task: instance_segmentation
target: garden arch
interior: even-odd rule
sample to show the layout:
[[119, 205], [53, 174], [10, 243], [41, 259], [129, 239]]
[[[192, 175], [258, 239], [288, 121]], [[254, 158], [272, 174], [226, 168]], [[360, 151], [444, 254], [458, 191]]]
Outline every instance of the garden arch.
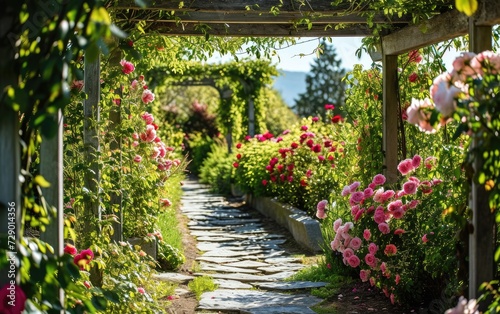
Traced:
[[[141, 8], [131, 0], [119, 1], [114, 9], [117, 13], [117, 22], [130, 26], [137, 21], [145, 21], [150, 24], [148, 30], [170, 35], [240, 36], [362, 36], [373, 35], [366, 23], [366, 11], [349, 11], [350, 7], [343, 5], [332, 7], [329, 1], [317, 1], [312, 5], [307, 1], [291, 1], [287, 2], [256, 0], [253, 6], [242, 0], [232, 1], [194, 1], [186, 6], [180, 1], [159, 2], [147, 8]], [[492, 26], [500, 23], [500, 2], [493, 0], [481, 0], [476, 13], [470, 18], [454, 10], [444, 12], [436, 11], [434, 17], [424, 21], [419, 25], [410, 25], [411, 17], [407, 15], [389, 22], [382, 13], [371, 15], [371, 22], [392, 25], [392, 30], [380, 34], [383, 63], [383, 104], [384, 117], [383, 126], [385, 159], [384, 163], [389, 180], [395, 181], [397, 161], [397, 130], [398, 108], [396, 95], [397, 85], [397, 56], [408, 51], [466, 34], [470, 36], [470, 52], [491, 49], [491, 36]], [[2, 161], [0, 176], [0, 202], [2, 210], [0, 233], [7, 234], [9, 204], [16, 203], [18, 222], [20, 221], [20, 192], [18, 178], [20, 171], [20, 161], [17, 111], [7, 110], [0, 117], [0, 154]], [[493, 223], [492, 216], [485, 208], [484, 190], [475, 186], [471, 202], [474, 213], [474, 231], [471, 238], [469, 297], [475, 297], [479, 283], [492, 279], [492, 267], [486, 267], [493, 259], [492, 227]], [[47, 190], [47, 201], [59, 210], [58, 218], [62, 218], [62, 124], [62, 115], [58, 113], [58, 137], [44, 141], [42, 148], [42, 173], [52, 185]], [[89, 114], [98, 114], [99, 81], [90, 75], [91, 71], [98, 71], [99, 62], [86, 66]], [[7, 64], [13, 55], [13, 47], [0, 47], [2, 74], [0, 85], [2, 90], [16, 80], [16, 72]], [[46, 233], [57, 236], [50, 241], [58, 253], [62, 251], [62, 234], [56, 233], [61, 231], [62, 224], [59, 220], [54, 226], [54, 232]], [[6, 29], [15, 19], [2, 19], [0, 29]], [[90, 148], [99, 150], [98, 144], [89, 141]], [[338, 24], [344, 24], [345, 28], [335, 29]], [[428, 30], [422, 34], [422, 27]]]

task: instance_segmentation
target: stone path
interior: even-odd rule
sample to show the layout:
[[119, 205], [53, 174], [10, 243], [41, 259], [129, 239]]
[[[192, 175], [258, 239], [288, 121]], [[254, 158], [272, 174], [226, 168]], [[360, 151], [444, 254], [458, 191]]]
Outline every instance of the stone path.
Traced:
[[[196, 181], [186, 180], [184, 184], [182, 212], [190, 219], [188, 226], [192, 235], [197, 238], [197, 247], [201, 252], [197, 259], [201, 270], [193, 276], [211, 276], [218, 286], [217, 290], [203, 294], [197, 310], [230, 313], [273, 314], [295, 313], [300, 314], [314, 313], [309, 307], [317, 304], [322, 300], [309, 294], [309, 289], [326, 285], [326, 283], [310, 282], [297, 282], [283, 281], [304, 267], [300, 258], [293, 257], [281, 246], [288, 240], [285, 235], [274, 232], [263, 224], [261, 218], [255, 218], [258, 214], [244, 209], [229, 206], [224, 198], [210, 193], [208, 189]], [[167, 273], [160, 276], [169, 276]]]

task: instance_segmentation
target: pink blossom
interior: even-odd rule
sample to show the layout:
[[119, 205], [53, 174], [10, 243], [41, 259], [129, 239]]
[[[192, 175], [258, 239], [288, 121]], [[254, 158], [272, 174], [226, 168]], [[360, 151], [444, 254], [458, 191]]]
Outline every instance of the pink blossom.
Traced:
[[66, 244], [64, 248], [64, 253], [71, 255], [73, 255], [73, 256], [77, 254], [77, 250], [74, 246], [70, 244]]
[[430, 90], [430, 94], [433, 100], [437, 110], [445, 117], [449, 117], [456, 109], [456, 103], [455, 99], [461, 90], [453, 85], [450, 86], [449, 80], [451, 79], [449, 73], [443, 73], [434, 79], [433, 85]]
[[122, 66], [122, 72], [127, 75], [131, 73], [135, 70], [135, 66], [130, 62], [127, 61], [123, 59], [123, 60], [120, 61], [120, 65]]
[[412, 164], [414, 169], [418, 168], [420, 165], [422, 161], [422, 157], [421, 156], [417, 154], [418, 155], [415, 155], [412, 159]]
[[381, 174], [376, 174], [378, 175], [375, 175], [372, 181], [375, 185], [381, 185], [385, 183], [386, 181], [386, 180], [385, 176]]
[[351, 214], [352, 216], [356, 216], [356, 215], [359, 211], [360, 210], [359, 205], [355, 205], [351, 207]]
[[350, 256], [347, 260], [349, 265], [353, 268], [354, 268], [358, 267], [360, 263], [360, 259], [355, 255]]
[[399, 172], [403, 175], [405, 175], [414, 170], [413, 164], [411, 159], [406, 159], [402, 161], [399, 164], [397, 168]]
[[160, 204], [161, 202], [162, 206], [166, 207], [170, 207], [172, 204], [172, 202], [167, 198], [164, 198], [160, 199]]
[[308, 130], [308, 126], [307, 125], [303, 125], [302, 127], [301, 125], [301, 130], [306, 131]]
[[146, 131], [140, 135], [141, 140], [145, 142], [153, 142], [156, 137], [156, 131], [153, 125], [147, 125], [146, 127]]
[[378, 246], [374, 243], [373, 242], [369, 244], [368, 249], [371, 254], [375, 255], [378, 250]]
[[328, 203], [328, 201], [327, 200], [323, 200], [319, 202], [318, 202], [317, 206], [317, 210], [322, 210], [324, 211]]
[[340, 247], [341, 244], [339, 239], [337, 237], [330, 243], [332, 244], [330, 244], [333, 251], [338, 251]]
[[425, 243], [429, 242], [428, 241], [427, 234], [424, 234], [422, 238], [422, 242]]
[[355, 192], [360, 185], [360, 182], [356, 181], [352, 183], [349, 187], [351, 193]]
[[343, 253], [343, 257], [347, 259], [354, 255], [354, 253], [353, 249], [349, 248], [346, 248]]
[[363, 282], [367, 282], [369, 279], [370, 274], [370, 270], [361, 270], [360, 273], [360, 278], [362, 281]]
[[380, 266], [380, 269], [383, 274], [385, 274], [387, 270], [386, 263], [384, 262], [382, 262]]
[[435, 178], [433, 179], [432, 179], [431, 183], [433, 186], [436, 185], [440, 184], [444, 181], [443, 180]]
[[378, 188], [380, 189], [376, 190], [373, 196], [373, 200], [376, 202], [381, 203], [383, 202], [382, 196], [383, 198], [384, 188]]
[[370, 239], [371, 235], [371, 231], [369, 229], [365, 229], [363, 233], [363, 237], [367, 242]]
[[403, 184], [403, 189], [405, 193], [405, 194], [409, 195], [411, 194], [415, 194], [417, 191], [417, 183], [413, 181], [408, 181]]
[[338, 219], [334, 221], [333, 226], [334, 231], [337, 232], [338, 232], [339, 227], [342, 225], [342, 220], [343, 219], [339, 218]]
[[397, 274], [396, 273], [395, 280], [396, 285], [398, 285], [400, 281], [400, 276], [401, 275]]
[[345, 197], [346, 196], [350, 194], [350, 186], [345, 186], [342, 191], [341, 194], [341, 196]]
[[390, 228], [388, 224], [384, 222], [381, 222], [383, 223], [378, 224], [378, 228], [383, 234], [387, 234], [390, 233]]
[[141, 117], [146, 123], [148, 125], [152, 124], [154, 120], [154, 119], [153, 115], [147, 112], [146, 112], [142, 114]]
[[139, 138], [139, 136], [137, 132], [134, 132], [132, 135], [132, 137], [134, 140], [138, 140]]
[[374, 193], [373, 189], [368, 187], [368, 188], [365, 189], [363, 193], [364, 193], [364, 198], [366, 199], [371, 197], [371, 195], [372, 197]]
[[374, 221], [378, 224], [385, 222], [386, 218], [386, 216], [383, 210], [375, 210], [374, 217]]
[[349, 247], [356, 251], [360, 248], [362, 244], [362, 240], [358, 237], [353, 237], [350, 242]]
[[396, 254], [397, 253], [397, 249], [395, 245], [393, 244], [387, 244], [384, 250], [384, 254], [388, 256], [391, 256]]
[[141, 287], [138, 287], [137, 290], [139, 293], [144, 294], [145, 294], [145, 289]]
[[401, 200], [395, 200], [397, 201], [390, 202], [387, 207], [387, 208], [389, 211], [393, 211], [399, 209], [403, 205]]
[[365, 255], [365, 263], [369, 266], [373, 268], [376, 267], [377, 260], [374, 254], [370, 253]]
[[419, 203], [419, 200], [412, 200], [411, 202], [410, 200], [409, 207], [411, 209], [413, 209], [417, 207]]
[[134, 162], [139, 163], [142, 161], [142, 157], [140, 155], [136, 155], [133, 160]]
[[392, 190], [388, 190], [384, 192], [383, 193], [381, 198], [382, 202], [384, 202], [388, 200], [394, 196], [395, 194], [396, 193]]
[[362, 216], [364, 212], [364, 209], [360, 209], [356, 214], [354, 217], [354, 221], [358, 221]]
[[370, 277], [369, 282], [370, 280], [370, 285], [373, 286], [375, 286], [376, 282], [374, 277]]
[[362, 192], [357, 191], [357, 192], [352, 193], [350, 199], [351, 200], [355, 203], [359, 203], [363, 201], [364, 199], [364, 193]]
[[435, 133], [436, 131], [430, 123], [430, 114], [425, 112], [425, 109], [431, 109], [435, 107], [428, 98], [426, 98], [422, 100], [413, 99], [411, 104], [406, 111], [408, 124], [409, 123], [413, 124], [419, 127], [420, 131], [427, 133]]
[[324, 209], [323, 210], [319, 209], [318, 209], [316, 213], [316, 217], [320, 219], [325, 219], [327, 216]]
[[[0, 290], [0, 313], [11, 314], [15, 314], [24, 313], [25, 305], [27, 297], [21, 287], [15, 284], [9, 283], [5, 283]], [[12, 296], [15, 296], [13, 301]]]
[[452, 64], [453, 68], [453, 72], [459, 73], [461, 75], [453, 78], [463, 82], [465, 81], [467, 76], [474, 77], [475, 77], [476, 72], [470, 65], [471, 60], [475, 57], [476, 57], [476, 54], [471, 52], [462, 52], [460, 56], [456, 58], [455, 59]]
[[144, 103], [147, 104], [153, 101], [154, 101], [155, 97], [154, 93], [152, 93], [149, 89], [145, 89], [142, 94], [141, 98]]
[[400, 235], [405, 233], [405, 230], [400, 228], [399, 228], [395, 230], [394, 233], [396, 235]]
[[430, 170], [436, 165], [437, 159], [435, 157], [431, 156], [432, 157], [427, 157], [424, 162], [425, 167], [429, 170]]
[[391, 304], [395, 304], [395, 296], [392, 292], [389, 297]]
[[138, 82], [137, 80], [133, 80], [131, 83], [131, 88], [132, 90], [136, 90], [138, 86]]

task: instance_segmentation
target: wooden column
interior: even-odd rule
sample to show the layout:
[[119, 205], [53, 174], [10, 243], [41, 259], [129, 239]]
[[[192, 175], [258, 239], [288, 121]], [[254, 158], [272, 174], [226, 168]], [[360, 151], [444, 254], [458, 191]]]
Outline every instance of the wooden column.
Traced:
[[250, 96], [248, 99], [248, 124], [249, 122], [248, 129], [248, 135], [252, 136], [252, 138], [255, 134], [255, 111], [254, 102], [252, 98]]
[[56, 212], [45, 232], [41, 233], [41, 239], [51, 245], [54, 249], [54, 254], [60, 256], [63, 254], [64, 236], [63, 228], [64, 224], [63, 215], [64, 217], [63, 202], [63, 116], [60, 109], [56, 116], [58, 127], [56, 136], [52, 138], [43, 137], [42, 140], [40, 154], [40, 174], [52, 185], [48, 188], [43, 188], [43, 195], [49, 206], [55, 207]]
[[[88, 196], [85, 200], [84, 214], [82, 218], [83, 222], [83, 233], [89, 236], [93, 232], [99, 232], [97, 223], [101, 218], [101, 210], [99, 204], [99, 190], [100, 172], [98, 160], [100, 151], [100, 145], [97, 132], [100, 115], [99, 103], [100, 99], [100, 59], [98, 56], [95, 60], [89, 60], [85, 57], [84, 70], [84, 86], [87, 97], [84, 102], [84, 145], [86, 162], [89, 166], [84, 175], [84, 183], [85, 187], [88, 191]], [[83, 245], [87, 246], [91, 243], [82, 243]]]
[[[477, 184], [473, 180], [472, 187], [472, 192], [470, 196], [469, 204], [472, 211], [472, 219], [473, 231], [470, 235], [469, 240], [469, 298], [478, 298], [482, 293], [478, 291], [479, 286], [484, 282], [488, 282], [494, 279], [494, 252], [495, 248], [494, 237], [494, 233], [495, 219], [489, 207], [488, 198], [488, 194], [482, 185]], [[492, 49], [492, 26], [476, 26], [474, 18], [469, 18], [469, 50], [476, 53]], [[478, 169], [482, 167], [481, 161], [476, 159], [473, 165], [474, 170]], [[475, 146], [478, 144], [474, 141], [471, 145]]]
[[[10, 251], [9, 257], [14, 255], [17, 251], [17, 247], [12, 247], [8, 240], [8, 232], [13, 228], [15, 232], [16, 245], [17, 245], [20, 234], [21, 207], [20, 184], [19, 180], [20, 170], [20, 152], [19, 129], [19, 119], [18, 112], [12, 110], [6, 102], [5, 94], [7, 86], [16, 86], [18, 77], [16, 73], [14, 60], [15, 48], [12, 44], [7, 44], [7, 40], [1, 40], [5, 44], [0, 45], [0, 147], [0, 156], [1, 160], [0, 173], [0, 240], [3, 246], [7, 240], [6, 248]], [[0, 20], [0, 38], [5, 39], [9, 34], [9, 30], [18, 23], [17, 18], [16, 11], [11, 4], [5, 4]], [[0, 270], [0, 287], [12, 280], [9, 276], [9, 266]], [[19, 272], [16, 266], [15, 273]], [[14, 220], [8, 219], [14, 217]]]
[[384, 173], [389, 183], [394, 183], [397, 179], [398, 151], [398, 97], [397, 99], [398, 91], [397, 62], [398, 55], [389, 55], [383, 54], [383, 138], [384, 164]]

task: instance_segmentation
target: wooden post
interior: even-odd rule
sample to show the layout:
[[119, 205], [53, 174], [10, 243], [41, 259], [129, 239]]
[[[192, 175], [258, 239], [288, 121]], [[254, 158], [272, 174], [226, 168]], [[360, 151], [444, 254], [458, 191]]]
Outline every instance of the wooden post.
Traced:
[[[64, 227], [63, 188], [63, 118], [62, 111], [59, 109], [54, 119], [57, 119], [57, 134], [52, 138], [42, 137], [42, 141], [40, 151], [40, 174], [52, 185], [48, 188], [42, 189], [43, 195], [49, 206], [55, 207], [55, 213], [50, 222], [45, 232], [41, 233], [40, 238], [53, 247], [55, 256], [62, 256], [64, 253]], [[59, 289], [59, 301], [64, 305], [64, 289]]]
[[[472, 192], [470, 196], [469, 203], [472, 210], [472, 220], [473, 230], [469, 238], [469, 298], [477, 298], [482, 294], [478, 289], [481, 284], [490, 281], [494, 279], [494, 251], [495, 247], [494, 238], [494, 234], [495, 218], [489, 207], [488, 194], [482, 186], [473, 181], [472, 186]], [[476, 26], [473, 18], [469, 18], [469, 50], [476, 53], [492, 49], [492, 26]], [[482, 167], [481, 161], [476, 158], [473, 165], [474, 171]], [[474, 147], [478, 144], [474, 141], [471, 145]], [[485, 306], [481, 303], [481, 307]]]
[[60, 109], [56, 116], [58, 127], [57, 134], [52, 138], [43, 137], [42, 140], [40, 154], [40, 174], [52, 185], [48, 188], [43, 188], [43, 195], [49, 206], [55, 207], [56, 211], [55, 216], [51, 218], [51, 223], [47, 226], [47, 230], [41, 234], [41, 239], [51, 245], [54, 249], [55, 255], [60, 256], [63, 254], [64, 236], [63, 228], [64, 224], [63, 217], [64, 213], [63, 206], [63, 116]]
[[[16, 86], [18, 77], [16, 73], [14, 59], [15, 51], [15, 47], [6, 40], [2, 40], [3, 45], [0, 45], [0, 152], [0, 239], [3, 247], [6, 240], [7, 241], [6, 248], [11, 252], [8, 257], [15, 257], [19, 237], [21, 218], [21, 192], [19, 178], [21, 165], [20, 156], [19, 123], [19, 117], [18, 112], [12, 110], [6, 102], [6, 90], [7, 86]], [[0, 19], [0, 38], [6, 38], [12, 33], [8, 33], [18, 21], [14, 5], [6, 4]], [[11, 283], [11, 279], [10, 265], [15, 265], [10, 263], [9, 259], [9, 267], [2, 268], [0, 271], [0, 287], [7, 283]], [[15, 244], [8, 243], [14, 239], [8, 238], [9, 230], [14, 230], [15, 239]], [[13, 279], [18, 283], [18, 269], [15, 267], [16, 278]], [[15, 258], [11, 260], [15, 262]]]
[[248, 124], [249, 122], [248, 129], [248, 136], [249, 134], [252, 138], [255, 134], [255, 111], [254, 102], [252, 98], [250, 96], [248, 99]]
[[[99, 231], [97, 223], [101, 218], [101, 210], [99, 204], [99, 190], [100, 172], [98, 160], [100, 151], [100, 145], [97, 132], [100, 115], [99, 100], [100, 102], [100, 58], [91, 61], [85, 58], [84, 67], [84, 86], [87, 97], [84, 102], [84, 129], [83, 131], [85, 155], [86, 162], [90, 165], [84, 174], [84, 183], [85, 187], [88, 191], [88, 196], [85, 200], [84, 214], [82, 218], [83, 222], [83, 234], [90, 236], [92, 232]], [[91, 243], [84, 243], [85, 247]]]
[[398, 92], [397, 61], [398, 55], [389, 55], [383, 54], [383, 137], [384, 167], [384, 173], [389, 183], [393, 183], [397, 181], [398, 149]]

